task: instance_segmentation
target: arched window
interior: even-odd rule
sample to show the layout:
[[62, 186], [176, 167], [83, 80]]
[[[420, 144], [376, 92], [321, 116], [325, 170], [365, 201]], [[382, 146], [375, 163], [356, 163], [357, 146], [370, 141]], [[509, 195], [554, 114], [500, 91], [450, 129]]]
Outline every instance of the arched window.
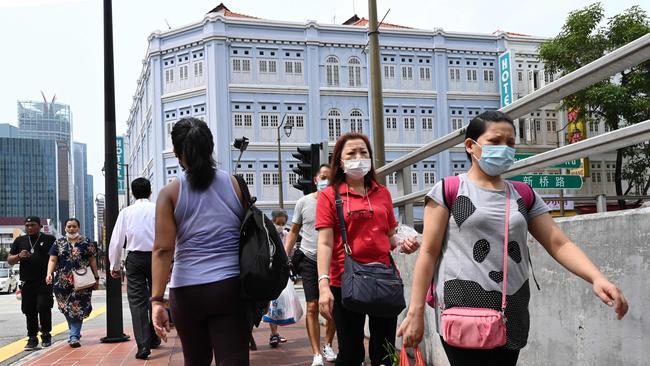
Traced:
[[350, 114], [350, 131], [352, 132], [363, 133], [363, 116], [361, 111], [357, 109], [354, 109]]
[[337, 58], [333, 56], [329, 56], [326, 61], [326, 68], [327, 86], [339, 86], [339, 62]]
[[337, 110], [333, 109], [328, 112], [327, 122], [328, 120], [328, 133], [329, 141], [336, 141], [340, 137], [341, 133], [341, 113]]
[[349, 80], [349, 86], [354, 87], [361, 85], [361, 63], [359, 59], [355, 57], [351, 57], [348, 62]]

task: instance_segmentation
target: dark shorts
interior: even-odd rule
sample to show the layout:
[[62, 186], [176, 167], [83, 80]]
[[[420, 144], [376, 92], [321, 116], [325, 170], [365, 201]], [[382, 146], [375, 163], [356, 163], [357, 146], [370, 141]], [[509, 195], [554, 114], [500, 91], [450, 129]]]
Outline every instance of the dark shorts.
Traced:
[[302, 279], [305, 298], [307, 302], [318, 301], [319, 297], [318, 276], [317, 266], [317, 262], [312, 260], [305, 256], [302, 260], [300, 264], [300, 275]]

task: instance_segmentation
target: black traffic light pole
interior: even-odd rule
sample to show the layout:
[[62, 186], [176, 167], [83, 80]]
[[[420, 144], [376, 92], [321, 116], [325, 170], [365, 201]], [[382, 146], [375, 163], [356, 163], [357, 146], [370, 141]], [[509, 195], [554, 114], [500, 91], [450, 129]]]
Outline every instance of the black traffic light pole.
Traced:
[[[104, 126], [105, 148], [105, 218], [106, 236], [105, 241], [109, 242], [118, 214], [117, 173], [117, 165], [115, 103], [113, 50], [112, 17], [112, 0], [103, 0], [104, 54], [104, 105], [105, 121]], [[111, 343], [127, 341], [130, 337], [123, 333], [122, 303], [121, 292], [121, 279], [114, 279], [110, 274], [110, 263], [107, 255], [105, 265], [106, 276], [107, 336], [101, 339], [102, 343]]]
[[319, 169], [320, 163], [320, 152], [321, 144], [311, 144], [309, 148], [304, 148], [298, 147], [296, 152], [291, 155], [301, 161], [292, 170], [301, 177], [297, 181], [293, 186], [293, 187], [302, 191], [304, 195], [306, 195], [316, 191], [316, 188], [313, 179]]

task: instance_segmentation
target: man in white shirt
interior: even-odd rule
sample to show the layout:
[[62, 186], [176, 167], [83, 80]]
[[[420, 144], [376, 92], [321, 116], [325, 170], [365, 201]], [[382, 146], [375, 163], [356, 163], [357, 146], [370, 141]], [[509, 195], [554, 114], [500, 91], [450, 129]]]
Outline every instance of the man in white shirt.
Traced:
[[154, 241], [155, 217], [155, 204], [149, 201], [151, 193], [151, 185], [148, 179], [138, 178], [131, 183], [131, 191], [136, 199], [135, 203], [123, 209], [119, 214], [111, 237], [109, 249], [109, 258], [111, 266], [111, 274], [113, 278], [121, 278], [121, 254], [126, 242], [127, 255], [125, 264], [127, 283], [127, 296], [132, 317], [133, 329], [138, 349], [135, 358], [146, 360], [150, 354], [150, 350], [157, 348], [160, 344], [160, 339], [155, 333], [152, 322], [150, 302], [152, 279], [151, 258]]
[[[290, 232], [286, 236], [285, 249], [288, 254], [293, 250], [299, 234], [302, 238], [300, 245], [291, 259], [300, 263], [292, 263], [302, 278], [307, 307], [306, 320], [307, 331], [314, 356], [312, 366], [323, 366], [323, 358], [330, 362], [336, 361], [337, 356], [331, 346], [335, 333], [335, 325], [333, 321], [328, 321], [326, 327], [326, 344], [321, 348], [318, 301], [319, 296], [317, 266], [316, 262], [317, 252], [318, 232], [315, 228], [317, 202], [319, 191], [300, 198], [296, 204]], [[330, 165], [322, 164], [313, 180], [320, 191], [328, 186], [328, 180], [330, 173]]]

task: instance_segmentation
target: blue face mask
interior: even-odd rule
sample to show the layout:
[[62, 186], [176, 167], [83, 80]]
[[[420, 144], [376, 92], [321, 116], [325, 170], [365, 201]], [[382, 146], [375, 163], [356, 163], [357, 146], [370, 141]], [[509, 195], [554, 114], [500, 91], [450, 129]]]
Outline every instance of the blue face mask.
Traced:
[[326, 179], [317, 182], [317, 190], [320, 191], [324, 189], [329, 185], [329, 181]]
[[486, 145], [482, 146], [475, 141], [474, 143], [483, 149], [480, 159], [477, 158], [479, 166], [484, 173], [490, 176], [499, 176], [508, 170], [514, 162], [515, 154], [515, 149], [506, 145]]

